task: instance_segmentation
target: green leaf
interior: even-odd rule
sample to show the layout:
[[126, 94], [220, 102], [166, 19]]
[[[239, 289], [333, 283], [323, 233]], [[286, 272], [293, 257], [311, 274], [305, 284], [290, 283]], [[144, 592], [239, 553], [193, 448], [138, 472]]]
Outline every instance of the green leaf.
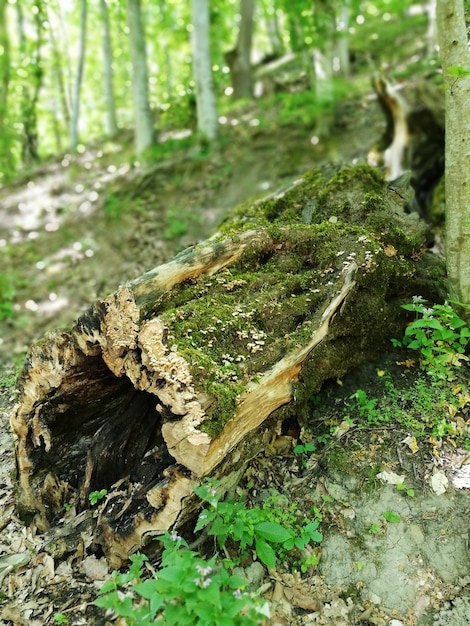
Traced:
[[204, 510], [200, 512], [194, 531], [197, 532], [206, 526], [213, 521], [217, 514], [217, 511], [213, 509], [211, 510], [204, 509]]
[[383, 513], [383, 516], [387, 522], [392, 523], [400, 523], [401, 519], [399, 515], [391, 511], [387, 511]]
[[271, 569], [275, 567], [276, 562], [276, 558], [275, 553], [271, 546], [262, 538], [256, 538], [255, 547], [258, 557], [265, 565]]
[[256, 524], [254, 528], [256, 534], [273, 543], [282, 543], [288, 540], [292, 536], [292, 532], [285, 528], [280, 524], [275, 522], [271, 522], [267, 521]]
[[470, 70], [465, 69], [461, 66], [449, 66], [447, 69], [447, 73], [449, 77], [456, 78], [464, 77], [470, 75]]

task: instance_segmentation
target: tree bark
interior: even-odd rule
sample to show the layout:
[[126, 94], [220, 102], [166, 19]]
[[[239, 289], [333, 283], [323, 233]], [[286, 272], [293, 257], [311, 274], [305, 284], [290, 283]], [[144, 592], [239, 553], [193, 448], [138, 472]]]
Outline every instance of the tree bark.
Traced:
[[380, 162], [384, 167], [386, 180], [393, 181], [409, 170], [412, 176], [411, 183], [415, 192], [415, 197], [409, 209], [418, 211], [435, 225], [433, 216], [429, 212], [432, 203], [434, 190], [444, 173], [444, 155], [445, 143], [444, 100], [438, 85], [429, 85], [423, 82], [413, 86], [414, 103], [408, 100], [399, 88], [380, 76], [375, 76], [372, 81], [387, 122], [385, 131], [377, 147], [379, 155], [375, 154], [375, 148], [369, 155], [369, 162], [376, 165]]
[[208, 0], [191, 0], [191, 9], [193, 29], [192, 36], [193, 67], [196, 89], [196, 98], [198, 130], [201, 136], [211, 142], [216, 139], [218, 131], [218, 121], [214, 88], [210, 47], [210, 25]]
[[10, 132], [5, 123], [8, 107], [8, 97], [10, 78], [10, 46], [6, 11], [8, 3], [6, 0], [0, 0], [0, 150], [2, 157], [2, 161], [5, 165], [5, 171], [0, 176], [0, 181], [4, 182], [7, 177], [13, 173], [14, 169], [14, 164], [11, 160], [10, 144], [11, 142]]
[[42, 47], [43, 7], [40, 1], [36, 6], [37, 11], [34, 15], [34, 20], [36, 32], [36, 40], [34, 46], [28, 46], [25, 31], [23, 10], [21, 2], [17, 2], [17, 14], [19, 46], [23, 68], [28, 74], [23, 80], [21, 103], [21, 115], [23, 128], [22, 137], [22, 158], [23, 164], [28, 165], [39, 160], [38, 147], [37, 104], [43, 80], [43, 74], [41, 52]]
[[107, 0], [100, 0], [100, 12], [102, 24], [103, 50], [103, 62], [106, 111], [106, 130], [108, 138], [112, 138], [117, 135], [118, 129], [116, 114], [116, 109], [114, 93], [113, 75], [112, 64], [113, 60], [111, 34], [109, 19], [109, 14]]
[[236, 45], [234, 49], [226, 53], [226, 59], [230, 70], [232, 81], [233, 95], [233, 99], [252, 98], [253, 92], [251, 60], [251, 54], [253, 30], [254, 0], [240, 0], [240, 26]]
[[80, 108], [80, 95], [85, 61], [86, 49], [87, 12], [87, 0], [81, 0], [80, 5], [80, 44], [77, 68], [72, 96], [72, 101], [69, 133], [70, 145], [70, 150], [76, 150], [78, 143], [79, 112]]
[[[437, 0], [437, 19], [441, 61], [446, 82], [445, 161], [446, 227], [445, 245], [447, 270], [454, 298], [465, 304], [470, 306], [470, 117], [468, 113], [470, 98], [470, 58], [463, 0]], [[467, 308], [466, 317], [470, 316]]]
[[127, 0], [127, 21], [128, 25], [132, 67], [132, 83], [135, 129], [135, 147], [137, 155], [143, 154], [154, 142], [155, 136], [151, 111], [149, 102], [148, 75], [145, 32], [142, 20], [140, 0]]
[[[298, 419], [308, 411], [309, 400], [327, 378], [341, 377], [349, 370], [386, 349], [390, 337], [401, 336], [405, 322], [400, 304], [418, 293], [429, 299], [438, 298], [439, 259], [421, 253], [427, 242], [427, 226], [403, 212], [402, 197], [387, 188], [380, 176], [369, 167], [310, 172], [295, 184], [264, 199], [235, 208], [211, 240], [184, 251], [168, 263], [146, 273], [89, 308], [69, 331], [56, 331], [31, 348], [20, 380], [19, 399], [10, 418], [16, 441], [19, 513], [54, 536], [54, 526], [63, 516], [64, 502], [83, 515], [89, 507], [90, 491], [108, 490], [97, 516], [86, 516], [84, 523], [94, 524], [94, 541], [101, 546], [112, 567], [119, 567], [133, 551], [147, 547], [152, 537], [186, 522], [199, 506], [192, 490], [208, 475], [222, 480], [226, 490], [235, 485], [248, 461], [270, 444], [285, 418]], [[434, 265], [431, 282], [427, 263]]]

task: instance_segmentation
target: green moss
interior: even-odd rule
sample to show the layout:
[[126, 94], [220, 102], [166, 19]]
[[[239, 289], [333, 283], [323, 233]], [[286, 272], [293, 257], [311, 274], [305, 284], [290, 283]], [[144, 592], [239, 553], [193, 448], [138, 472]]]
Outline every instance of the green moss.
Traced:
[[[202, 276], [179, 285], [161, 297], [147, 315], [159, 315], [170, 329], [169, 345], [173, 344], [190, 366], [196, 390], [204, 400], [207, 417], [204, 428], [214, 436], [236, 412], [237, 400], [253, 377], [268, 370], [288, 352], [307, 343], [318, 326], [322, 312], [341, 284], [343, 268], [354, 260], [358, 267], [355, 287], [341, 308], [340, 314], [332, 321], [327, 340], [317, 346], [303, 367], [301, 379], [296, 387], [297, 413], [329, 375], [341, 375], [363, 361], [364, 355], [384, 350], [384, 337], [398, 336], [403, 313], [400, 306], [418, 265], [413, 256], [417, 246], [424, 244], [422, 227], [409, 231], [387, 199], [383, 179], [368, 166], [329, 171], [314, 170], [305, 175], [303, 183], [290, 189], [281, 198], [241, 205], [232, 212], [222, 229], [234, 233], [253, 225], [265, 228], [269, 237], [248, 247], [238, 262], [213, 276]], [[301, 223], [307, 206], [311, 211], [311, 224]], [[223, 251], [223, 240], [217, 243]]]

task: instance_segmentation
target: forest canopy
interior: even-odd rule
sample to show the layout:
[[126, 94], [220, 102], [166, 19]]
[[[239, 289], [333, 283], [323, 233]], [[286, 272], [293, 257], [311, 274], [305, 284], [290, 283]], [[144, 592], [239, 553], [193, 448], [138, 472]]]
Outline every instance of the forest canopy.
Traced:
[[[344, 91], [344, 82], [350, 74], [368, 66], [372, 72], [388, 67], [396, 74], [401, 71], [396, 48], [401, 33], [419, 25], [429, 33], [422, 43], [427, 66], [436, 64], [434, 26], [427, 13], [428, 7], [401, 0], [349, 1], [226, 0], [181, 2], [174, 0], [130, 0], [126, 3], [118, 0], [0, 0], [0, 85], [0, 183], [5, 183], [21, 170], [46, 157], [65, 153], [69, 150], [83, 152], [90, 143], [104, 138], [119, 139], [118, 134], [133, 128], [143, 136], [136, 140], [136, 153], [150, 152], [154, 141], [168, 139], [168, 132], [186, 129], [188, 133], [195, 130], [196, 105], [205, 89], [212, 89], [215, 97], [206, 113], [220, 126], [226, 122], [225, 113], [235, 97], [260, 97], [274, 90], [282, 91], [282, 63], [274, 87], [263, 80], [263, 67], [277, 59], [295, 60], [300, 85], [314, 92], [317, 108], [328, 108]], [[204, 62], [209, 65], [211, 85], [197, 86], [199, 57], [208, 55]], [[208, 13], [208, 31], [199, 38], [194, 37], [195, 23], [190, 11], [195, 15]], [[208, 39], [208, 53], [200, 46], [203, 39]]]

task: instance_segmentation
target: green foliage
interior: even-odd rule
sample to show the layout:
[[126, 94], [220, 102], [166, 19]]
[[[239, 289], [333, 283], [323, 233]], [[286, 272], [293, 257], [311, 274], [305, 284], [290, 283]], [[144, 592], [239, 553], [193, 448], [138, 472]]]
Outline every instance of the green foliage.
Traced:
[[207, 482], [194, 490], [198, 496], [210, 506], [200, 513], [195, 530], [196, 532], [208, 526], [208, 534], [217, 537], [218, 545], [223, 548], [228, 538], [239, 545], [242, 553], [246, 553], [246, 547], [254, 548], [259, 559], [268, 567], [274, 568], [279, 555], [294, 549], [302, 550], [311, 542], [321, 542], [323, 537], [318, 530], [319, 522], [306, 519], [300, 520], [295, 515], [291, 516], [272, 502], [263, 507], [246, 508], [244, 502], [230, 500], [222, 502], [216, 489], [218, 482]]
[[55, 613], [53, 618], [55, 623], [58, 624], [68, 624], [68, 620], [67, 616], [63, 613], [61, 612]]
[[429, 385], [427, 373], [418, 378], [411, 388], [397, 390], [388, 374], [381, 372], [381, 377], [384, 383], [384, 393], [378, 398], [369, 398], [364, 390], [359, 390], [350, 397], [356, 401], [349, 409], [345, 419], [351, 420], [350, 414], [358, 413], [360, 420], [358, 426], [367, 428], [372, 426], [393, 424], [398, 425], [407, 430], [415, 437], [438, 437], [451, 436], [454, 442], [458, 441], [465, 446], [470, 445], [465, 425], [459, 425], [452, 418], [458, 411], [463, 410], [470, 401], [468, 394], [460, 385], [449, 386], [445, 380], [438, 380], [434, 385]]
[[126, 624], [144, 626], [151, 624], [160, 623], [170, 626], [198, 625], [203, 626], [217, 626], [221, 624], [228, 626], [249, 626], [258, 624], [260, 619], [268, 615], [267, 606], [256, 601], [248, 594], [243, 591], [244, 581], [230, 572], [231, 563], [216, 562], [216, 556], [209, 560], [205, 560], [189, 549], [187, 543], [175, 533], [165, 533], [161, 538], [164, 548], [161, 565], [158, 571], [153, 577], [145, 578], [143, 565], [147, 558], [143, 553], [131, 556], [131, 566], [128, 572], [122, 573], [114, 572], [111, 579], [104, 584], [100, 591], [100, 597], [94, 602], [97, 606], [107, 609], [112, 609], [116, 615], [126, 619]]
[[11, 275], [5, 274], [0, 274], [0, 321], [13, 318], [13, 301], [15, 294], [15, 289]]
[[408, 487], [404, 484], [398, 484], [397, 486], [397, 490], [402, 492], [406, 493], [407, 496], [411, 498], [414, 497], [415, 494], [414, 489]]
[[178, 207], [171, 207], [167, 213], [165, 227], [163, 233], [163, 238], [166, 240], [172, 240], [187, 234], [189, 227], [189, 215], [183, 211]]
[[361, 417], [361, 418], [365, 418], [369, 421], [374, 423], [381, 420], [381, 416], [382, 414], [380, 410], [375, 407], [378, 401], [377, 399], [372, 399], [368, 398], [366, 393], [364, 390], [358, 389], [351, 397], [357, 401], [357, 408]]
[[15, 385], [17, 377], [17, 373], [13, 370], [9, 370], [11, 371], [3, 371], [0, 376], [0, 387], [4, 389], [12, 388]]
[[379, 533], [381, 529], [381, 524], [377, 523], [372, 523], [368, 531], [369, 534], [371, 534], [375, 535]]
[[401, 519], [399, 515], [391, 511], [386, 511], [382, 514], [384, 518], [388, 523], [400, 523]]
[[307, 460], [307, 456], [312, 453], [316, 450], [316, 446], [312, 442], [308, 442], [304, 444], [297, 444], [293, 449], [294, 453], [301, 456], [301, 464], [304, 469], [308, 466]]
[[426, 301], [420, 296], [415, 296], [412, 303], [403, 305], [402, 308], [416, 313], [416, 319], [406, 328], [404, 338], [400, 341], [392, 338], [392, 342], [395, 347], [405, 347], [419, 352], [421, 356], [421, 366], [433, 380], [444, 380], [453, 378], [453, 368], [460, 366], [462, 361], [469, 359], [465, 354], [465, 349], [470, 339], [470, 329], [447, 302], [429, 307], [425, 306]]
[[107, 494], [107, 490], [105, 489], [101, 489], [100, 491], [96, 491], [90, 492], [89, 496], [88, 497], [91, 505], [93, 506], [100, 500], [104, 498]]

